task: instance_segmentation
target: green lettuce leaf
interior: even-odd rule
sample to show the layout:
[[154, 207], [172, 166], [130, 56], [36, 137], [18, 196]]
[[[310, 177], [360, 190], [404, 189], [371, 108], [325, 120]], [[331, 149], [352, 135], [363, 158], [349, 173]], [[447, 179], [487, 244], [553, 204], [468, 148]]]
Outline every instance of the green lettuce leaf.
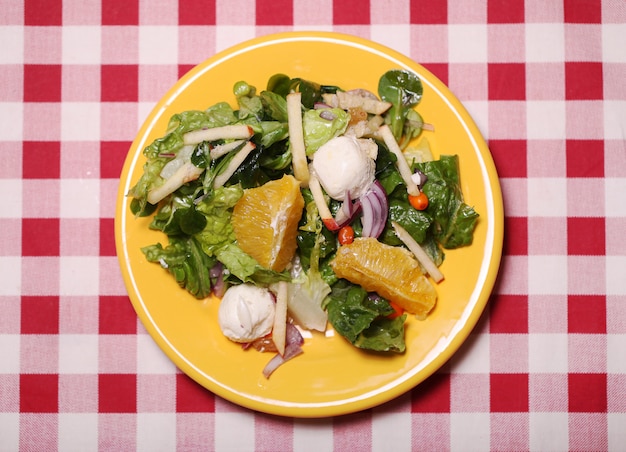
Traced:
[[390, 319], [386, 317], [394, 311], [387, 300], [379, 297], [369, 298], [367, 292], [359, 286], [351, 284], [344, 280], [340, 280], [333, 286], [327, 302], [328, 320], [336, 331], [357, 347], [380, 352], [404, 352], [406, 348], [404, 337], [404, 323], [406, 314], [395, 319]]
[[[351, 116], [344, 110], [337, 108], [320, 108], [322, 109], [307, 110], [303, 116], [303, 128], [306, 151], [307, 155], [313, 154], [318, 148], [331, 139], [345, 132]], [[334, 119], [326, 119], [321, 115], [328, 115]]]
[[192, 236], [177, 236], [169, 238], [169, 245], [164, 248], [160, 243], [140, 248], [148, 261], [158, 263], [172, 274], [180, 287], [185, 289], [199, 300], [205, 298], [211, 294], [211, 282], [209, 272], [211, 268], [216, 262], [215, 258], [211, 258], [203, 252], [198, 242]]
[[475, 210], [464, 202], [460, 184], [457, 155], [448, 156], [444, 155], [438, 160], [418, 164], [419, 169], [427, 175], [428, 181], [423, 188], [429, 199], [429, 204], [427, 211], [433, 218], [433, 231], [435, 239], [446, 249], [451, 249], [472, 244], [473, 232], [478, 221], [479, 215]]

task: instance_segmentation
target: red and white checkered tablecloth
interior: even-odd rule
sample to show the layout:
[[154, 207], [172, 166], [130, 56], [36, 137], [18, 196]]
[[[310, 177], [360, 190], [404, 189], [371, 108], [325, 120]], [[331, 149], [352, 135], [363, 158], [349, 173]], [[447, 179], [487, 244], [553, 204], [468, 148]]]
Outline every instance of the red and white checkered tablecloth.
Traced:
[[[626, 450], [626, 2], [622, 0], [333, 0], [102, 0], [0, 0], [0, 451], [35, 450], [256, 450], [260, 451], [389, 450]], [[276, 417], [245, 410], [209, 393], [175, 368], [136, 319], [121, 277], [114, 245], [113, 221], [120, 171], [128, 148], [145, 116], [172, 84], [195, 64], [236, 43], [265, 34], [294, 30], [337, 31], [371, 39], [410, 56], [445, 81], [474, 117], [492, 151], [500, 177], [505, 206], [505, 247], [499, 279], [483, 317], [459, 352], [433, 376], [404, 396], [371, 410], [331, 419], [307, 420]]]

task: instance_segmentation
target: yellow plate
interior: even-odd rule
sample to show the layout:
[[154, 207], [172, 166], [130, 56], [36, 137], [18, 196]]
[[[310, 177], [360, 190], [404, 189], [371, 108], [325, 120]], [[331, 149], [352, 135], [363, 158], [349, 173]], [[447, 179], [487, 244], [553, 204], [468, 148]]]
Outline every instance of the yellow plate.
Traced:
[[[214, 56], [196, 67], [179, 80], [151, 112], [132, 145], [123, 169], [117, 201], [115, 228], [117, 251], [125, 283], [134, 307], [144, 326], [167, 356], [185, 373], [212, 392], [236, 404], [267, 413], [298, 417], [322, 417], [349, 413], [379, 405], [408, 391], [433, 373], [449, 359], [467, 337], [482, 313], [495, 281], [501, 256], [503, 233], [503, 210], [500, 186], [491, 155], [471, 117], [443, 83], [424, 68], [405, 56], [381, 45], [353, 36], [322, 32], [292, 32], [261, 37], [235, 46]], [[380, 356], [360, 351], [338, 336], [326, 337], [320, 334], [306, 339], [303, 354], [277, 370], [268, 381], [260, 372], [272, 355], [243, 350], [222, 336], [216, 320], [218, 299], [198, 301], [177, 286], [173, 278], [158, 265], [146, 261], [139, 248], [167, 239], [160, 233], [148, 230], [149, 219], [132, 217], [126, 194], [142, 174], [143, 148], [164, 133], [171, 114], [190, 109], [203, 109], [219, 101], [227, 101], [236, 106], [232, 90], [234, 83], [242, 79], [262, 90], [271, 74], [282, 73], [348, 89], [363, 88], [376, 92], [379, 78], [386, 70], [403, 67], [418, 74], [424, 83], [424, 95], [418, 109], [426, 122], [434, 125], [435, 132], [425, 132], [435, 155], [459, 154], [462, 186], [466, 202], [481, 214], [472, 246], [447, 252], [447, 259], [441, 268], [447, 279], [437, 287], [439, 298], [437, 307], [426, 321], [408, 320], [406, 333], [407, 351], [404, 355]]]

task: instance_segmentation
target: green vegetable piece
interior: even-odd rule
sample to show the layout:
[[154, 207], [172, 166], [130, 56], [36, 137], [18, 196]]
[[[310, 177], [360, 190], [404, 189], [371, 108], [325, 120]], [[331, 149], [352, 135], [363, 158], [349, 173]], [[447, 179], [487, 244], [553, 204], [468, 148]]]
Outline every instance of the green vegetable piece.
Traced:
[[410, 110], [420, 102], [423, 94], [423, 86], [421, 80], [415, 73], [405, 70], [390, 70], [384, 74], [379, 80], [378, 93], [381, 99], [391, 103], [392, 105], [387, 114], [391, 130], [396, 139], [399, 142], [404, 130], [405, 122]]
[[401, 316], [393, 320], [386, 318], [393, 310], [387, 301], [380, 297], [368, 298], [368, 293], [359, 286], [353, 285], [344, 280], [340, 280], [333, 287], [327, 303], [328, 320], [336, 331], [357, 347], [380, 352], [394, 352], [401, 353], [405, 351], [406, 347], [404, 339], [404, 323], [406, 315]]
[[285, 98], [289, 93], [291, 89], [291, 81], [290, 77], [284, 74], [274, 74], [268, 81], [267, 86], [267, 91], [275, 93]]
[[323, 108], [304, 111], [303, 120], [303, 126], [305, 146], [307, 155], [311, 155], [321, 146], [332, 138], [342, 134], [346, 130], [351, 116], [344, 110], [337, 108]]

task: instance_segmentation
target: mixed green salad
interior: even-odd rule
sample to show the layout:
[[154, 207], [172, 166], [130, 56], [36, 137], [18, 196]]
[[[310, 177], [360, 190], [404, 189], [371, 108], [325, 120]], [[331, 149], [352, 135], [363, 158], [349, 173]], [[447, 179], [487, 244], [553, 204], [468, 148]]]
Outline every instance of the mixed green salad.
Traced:
[[[182, 287], [199, 300], [214, 294], [221, 297], [228, 288], [243, 284], [269, 288], [281, 282], [290, 286], [290, 308], [301, 300], [322, 311], [335, 331], [359, 348], [382, 352], [403, 352], [405, 313], [397, 313], [394, 303], [334, 274], [331, 263], [344, 239], [339, 237], [346, 225], [354, 238], [373, 236], [386, 245], [407, 248], [406, 242], [397, 235], [397, 226], [406, 231], [437, 268], [445, 258], [445, 250], [470, 245], [479, 214], [464, 201], [460, 185], [458, 157], [452, 150], [434, 160], [422, 130], [432, 131], [435, 126], [424, 123], [416, 108], [423, 95], [422, 82], [416, 74], [405, 70], [390, 70], [380, 77], [377, 93], [320, 83], [282, 74], [272, 75], [263, 91], [241, 80], [232, 88], [238, 104], [217, 102], [202, 110], [183, 111], [172, 116], [165, 134], [143, 149], [146, 160], [141, 178], [128, 194], [131, 198], [130, 209], [137, 216], [152, 216], [150, 227], [167, 235], [167, 243], [157, 243], [141, 248], [147, 260], [162, 265]], [[298, 172], [296, 158], [307, 163], [315, 159], [316, 152], [333, 139], [345, 136], [366, 143], [371, 156], [378, 199], [385, 210], [368, 210], [346, 191], [344, 199], [331, 198], [323, 189], [323, 202], [319, 197], [319, 186], [305, 182], [300, 189], [305, 202], [297, 234], [297, 252], [292, 265], [280, 272], [266, 268], [239, 247], [231, 222], [233, 208], [246, 190]], [[298, 94], [304, 156], [297, 155], [290, 132], [289, 94]], [[416, 196], [422, 194], [428, 202], [415, 207]], [[417, 192], [411, 193], [412, 185], [417, 186]], [[407, 161], [400, 166], [399, 156]], [[406, 168], [411, 170], [407, 181]]]

